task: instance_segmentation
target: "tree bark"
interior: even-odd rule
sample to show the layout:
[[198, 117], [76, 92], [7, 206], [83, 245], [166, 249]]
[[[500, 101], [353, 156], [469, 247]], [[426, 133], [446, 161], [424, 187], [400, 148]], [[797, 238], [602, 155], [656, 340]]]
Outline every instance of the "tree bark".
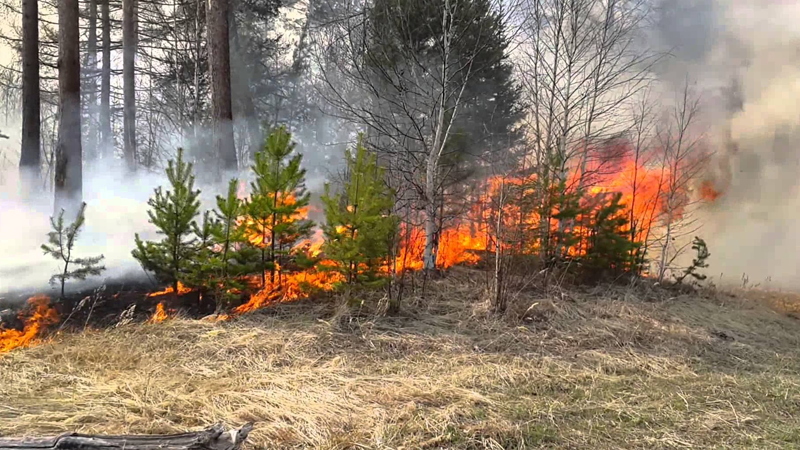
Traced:
[[246, 67], [245, 60], [246, 56], [242, 49], [242, 45], [238, 32], [238, 26], [231, 10], [229, 13], [229, 28], [232, 46], [231, 53], [231, 58], [233, 65], [237, 67], [241, 74], [237, 79], [237, 83], [232, 83], [232, 96], [237, 99], [236, 103], [239, 108], [238, 115], [245, 120], [247, 135], [247, 146], [245, 151], [243, 151], [244, 159], [249, 162], [253, 160], [256, 153], [261, 150], [263, 144], [260, 125], [256, 112], [253, 97], [250, 90], [251, 80], [251, 74], [250, 69]]
[[137, 14], [138, 0], [123, 0], [123, 19], [122, 24], [123, 30], [123, 95], [124, 99], [123, 110], [123, 150], [128, 169], [134, 171], [136, 166], [136, 115], [135, 92], [135, 64], [138, 36], [138, 25]]
[[0, 438], [0, 450], [64, 450], [71, 449], [94, 450], [116, 450], [120, 449], [133, 450], [238, 450], [245, 441], [252, 428], [252, 424], [248, 424], [241, 428], [227, 431], [219, 424], [201, 431], [169, 435], [124, 435], [118, 436], [86, 435], [74, 433], [68, 433], [56, 437], [40, 438]]
[[82, 165], [81, 120], [79, 34], [79, 0], [58, 0], [59, 29], [59, 52], [58, 67], [59, 89], [59, 119], [58, 142], [56, 150], [55, 184], [55, 210], [57, 215], [62, 208], [71, 212], [82, 202]]
[[41, 153], [40, 148], [41, 121], [40, 116], [40, 86], [39, 61], [38, 0], [24, 0], [22, 6], [23, 10], [22, 25], [23, 30], [22, 57], [23, 72], [22, 77], [22, 131], [20, 169], [20, 174], [24, 189], [29, 192], [35, 190], [40, 176]]
[[209, 0], [207, 15], [208, 36], [209, 44], [209, 61], [212, 89], [213, 144], [219, 162], [218, 167], [219, 171], [237, 169], [237, 157], [234, 143], [231, 90], [229, 27], [228, 15], [229, 5], [229, 0]]
[[102, 40], [102, 52], [101, 87], [100, 123], [101, 145], [101, 152], [104, 156], [113, 157], [113, 139], [111, 131], [110, 93], [111, 67], [111, 37], [110, 9], [109, 0], [101, 0]]
[[88, 20], [87, 58], [85, 76], [86, 82], [87, 96], [86, 115], [88, 119], [88, 126], [85, 152], [87, 161], [94, 161], [98, 155], [97, 108], [97, 85], [96, 81], [97, 69], [97, 0], [88, 0], [89, 5]]

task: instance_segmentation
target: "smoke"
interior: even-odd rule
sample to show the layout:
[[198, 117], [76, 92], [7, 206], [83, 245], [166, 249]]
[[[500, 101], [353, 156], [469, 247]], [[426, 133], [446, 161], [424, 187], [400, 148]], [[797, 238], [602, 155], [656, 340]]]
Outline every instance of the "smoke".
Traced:
[[800, 239], [800, 230], [797, 225], [800, 214], [800, 114], [800, 33], [795, 19], [800, 13], [800, 3], [778, 0], [754, 2], [746, 0], [662, 0], [656, 10], [653, 38], [673, 54], [657, 68], [661, 82], [676, 89], [687, 78], [697, 82], [702, 94], [703, 116], [715, 154], [708, 176], [723, 195], [700, 214], [703, 228], [697, 233], [706, 239], [712, 254], [708, 274], [723, 283], [740, 283], [743, 275], [753, 283], [769, 281], [773, 287], [800, 288], [796, 273], [800, 257], [795, 250]]

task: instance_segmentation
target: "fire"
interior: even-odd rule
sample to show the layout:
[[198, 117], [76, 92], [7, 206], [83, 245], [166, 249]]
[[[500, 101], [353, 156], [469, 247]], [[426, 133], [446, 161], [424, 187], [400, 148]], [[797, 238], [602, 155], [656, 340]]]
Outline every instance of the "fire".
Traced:
[[0, 354], [6, 353], [18, 348], [28, 347], [37, 343], [40, 335], [48, 326], [56, 323], [59, 319], [57, 311], [50, 306], [50, 299], [46, 296], [36, 296], [28, 300], [30, 316], [26, 318], [26, 313], [22, 312], [18, 318], [24, 322], [24, 326], [22, 331], [0, 328]]
[[152, 323], [161, 323], [169, 319], [169, 316], [165, 309], [164, 303], [160, 302], [157, 306], [155, 311], [148, 322]]
[[[280, 273], [280, 267], [276, 268], [280, 275], [273, 284], [267, 277], [267, 285], [251, 296], [249, 301], [233, 310], [233, 314], [244, 314], [278, 302], [288, 302], [308, 298], [315, 291], [332, 291], [336, 285], [345, 279], [337, 272], [312, 269], [295, 273]], [[254, 277], [253, 284], [260, 284], [260, 277]], [[323, 266], [331, 264], [324, 261], [319, 264]]]
[[[250, 218], [241, 218], [248, 230], [247, 238], [251, 244], [257, 247], [264, 247], [270, 245], [272, 238], [272, 229], [283, 223], [271, 224], [256, 223]], [[309, 207], [300, 207], [291, 217], [282, 219], [284, 224], [304, 219], [308, 217]], [[277, 201], [278, 208], [295, 205], [296, 201], [296, 197], [290, 194], [284, 197], [279, 197]]]
[[715, 187], [713, 182], [708, 180], [704, 180], [700, 186], [700, 195], [702, 199], [707, 201], [712, 202], [716, 201], [722, 194], [722, 192], [719, 192]]
[[[163, 296], [174, 292], [174, 288], [171, 286], [163, 290], [146, 295], [151, 298], [156, 297]], [[193, 290], [179, 281], [178, 284], [178, 295], [183, 295], [191, 292]]]

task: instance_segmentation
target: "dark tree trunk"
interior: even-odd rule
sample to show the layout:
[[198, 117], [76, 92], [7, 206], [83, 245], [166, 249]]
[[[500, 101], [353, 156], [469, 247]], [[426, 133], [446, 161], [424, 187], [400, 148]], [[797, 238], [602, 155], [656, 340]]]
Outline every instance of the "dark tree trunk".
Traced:
[[110, 11], [109, 0], [101, 0], [102, 38], [102, 53], [103, 57], [101, 73], [100, 129], [101, 137], [101, 152], [108, 157], [113, 157], [113, 139], [111, 131], [110, 93], [111, 69], [111, 34]]
[[237, 170], [237, 157], [234, 143], [231, 90], [229, 27], [228, 17], [229, 5], [229, 0], [209, 0], [209, 7], [207, 13], [207, 18], [209, 49], [209, 60], [212, 88], [213, 143], [219, 163], [220, 170]]
[[124, 435], [120, 436], [86, 435], [74, 433], [68, 433], [56, 437], [40, 438], [0, 438], [0, 450], [55, 450], [62, 449], [107, 450], [123, 449], [130, 450], [238, 450], [246, 440], [253, 427], [250, 423], [240, 429], [227, 431], [220, 424], [201, 431], [170, 435]]
[[229, 25], [231, 40], [231, 57], [232, 65], [238, 69], [232, 72], [232, 93], [234, 104], [239, 110], [237, 115], [245, 120], [247, 132], [247, 146], [243, 158], [248, 162], [243, 162], [243, 166], [254, 159], [254, 154], [261, 150], [263, 144], [259, 121], [250, 88], [251, 84], [251, 72], [246, 63], [246, 55], [243, 51], [236, 21], [232, 11], [229, 11]]
[[88, 126], [85, 152], [87, 161], [94, 161], [98, 157], [97, 106], [97, 23], [97, 0], [88, 0], [89, 4], [88, 19], [87, 61], [85, 77], [86, 81], [87, 99], [86, 111], [88, 120]]
[[29, 192], [36, 189], [39, 181], [41, 160], [40, 145], [40, 88], [39, 63], [38, 0], [24, 0], [22, 6], [23, 10], [22, 27], [23, 36], [22, 47], [22, 90], [22, 129], [20, 171], [24, 189]]
[[71, 212], [82, 202], [82, 161], [81, 128], [80, 72], [79, 37], [79, 0], [58, 0], [59, 29], [59, 52], [58, 67], [59, 89], [59, 125], [54, 184], [55, 188], [55, 210], [57, 215], [62, 208]]
[[130, 170], [135, 170], [136, 160], [136, 128], [135, 81], [135, 60], [137, 48], [137, 29], [138, 25], [137, 14], [137, 0], [123, 0], [123, 91], [124, 100], [123, 109], [123, 149], [126, 162]]

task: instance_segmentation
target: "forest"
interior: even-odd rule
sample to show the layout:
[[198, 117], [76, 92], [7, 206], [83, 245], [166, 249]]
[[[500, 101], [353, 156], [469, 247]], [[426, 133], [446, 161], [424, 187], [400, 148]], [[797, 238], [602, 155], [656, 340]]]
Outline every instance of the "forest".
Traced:
[[[514, 406], [524, 377], [534, 384], [562, 370], [568, 387], [540, 393], [548, 399], [587, 391], [585, 369], [621, 377], [627, 365], [648, 365], [646, 384], [708, 370], [721, 377], [712, 361], [688, 362], [704, 344], [720, 352], [720, 364], [768, 364], [739, 347], [759, 333], [780, 328], [781, 351], [800, 336], [789, 324], [800, 310], [791, 294], [756, 293], [743, 267], [758, 266], [757, 277], [774, 267], [762, 253], [748, 260], [736, 245], [764, 248], [790, 241], [784, 227], [756, 233], [742, 216], [757, 217], [754, 189], [765, 198], [786, 198], [790, 189], [768, 187], [792, 178], [787, 170], [792, 139], [788, 126], [754, 106], [751, 69], [728, 70], [737, 58], [733, 27], [721, 28], [717, 1], [697, 2], [683, 10], [668, 0], [0, 0], [0, 116], [0, 188], [0, 250], [0, 362], [15, 409], [29, 411], [16, 369], [40, 362], [63, 372], [90, 362], [104, 345], [136, 353], [134, 369], [114, 356], [101, 369], [136, 375], [148, 370], [144, 349], [127, 349], [125, 341], [160, 349], [152, 370], [162, 371], [184, 357], [173, 351], [184, 344], [171, 333], [185, 333], [190, 354], [231, 371], [252, 362], [267, 372], [285, 370], [271, 358], [286, 358], [292, 371], [315, 370], [315, 352], [329, 352], [352, 373], [394, 373], [388, 354], [433, 372], [434, 361], [418, 359], [429, 349], [449, 366], [466, 357], [476, 386], [451, 378], [451, 389], [427, 407], [417, 393], [396, 393], [421, 409], [407, 413], [386, 404], [372, 384], [361, 403], [318, 402], [369, 419], [374, 427], [389, 427], [374, 414], [390, 414], [397, 431], [357, 431], [305, 403], [308, 417], [291, 416], [290, 393], [264, 411], [254, 385], [229, 402], [239, 405], [235, 412], [214, 402], [215, 419], [256, 423], [255, 442], [266, 447], [395, 448], [406, 438], [414, 448], [514, 448], [598, 445], [602, 448], [644, 447], [661, 423], [659, 447], [705, 445], [712, 439], [695, 429], [667, 436], [668, 425], [652, 411], [610, 408], [616, 389], [596, 393], [608, 403], [596, 418], [604, 426], [635, 427], [629, 436], [592, 432], [591, 418], [548, 419], [537, 399]], [[89, 431], [171, 432], [210, 423], [172, 415], [216, 393], [205, 392], [170, 411], [166, 385], [158, 389], [163, 400], [147, 400], [150, 379], [129, 409], [144, 412], [134, 425], [82, 428]], [[732, 447], [754, 442], [796, 442], [798, 434], [774, 435], [785, 425], [777, 415], [751, 411], [760, 441], [748, 441], [738, 409], [743, 390], [727, 390], [736, 425], [722, 425]], [[717, 51], [691, 56], [706, 19], [712, 32], [728, 32]], [[490, 374], [469, 348], [493, 353], [489, 360], [508, 375]], [[469, 403], [470, 418], [442, 412], [448, 403]], [[782, 408], [798, 388], [785, 379], [783, 400], [763, 394]], [[298, 349], [276, 349], [266, 334], [273, 330]], [[715, 310], [736, 303], [724, 325], [710, 320]], [[234, 395], [233, 377], [209, 378]], [[158, 426], [143, 426], [148, 415], [172, 417]], [[74, 363], [59, 362], [47, 348], [61, 348]], [[19, 435], [25, 421], [14, 421], [0, 431]], [[321, 397], [342, 379], [314, 385]], [[266, 418], [280, 409], [288, 430]], [[756, 313], [736, 299], [759, 297]], [[759, 392], [763, 379], [742, 378], [744, 384]], [[587, 361], [561, 363], [563, 350]], [[712, 388], [693, 385], [692, 402]], [[342, 347], [329, 347], [325, 332], [337, 335]], [[66, 421], [40, 432], [73, 430]], [[414, 372], [414, 381], [447, 374]], [[335, 429], [349, 436], [337, 444]], [[692, 29], [678, 29], [694, 16]]]

